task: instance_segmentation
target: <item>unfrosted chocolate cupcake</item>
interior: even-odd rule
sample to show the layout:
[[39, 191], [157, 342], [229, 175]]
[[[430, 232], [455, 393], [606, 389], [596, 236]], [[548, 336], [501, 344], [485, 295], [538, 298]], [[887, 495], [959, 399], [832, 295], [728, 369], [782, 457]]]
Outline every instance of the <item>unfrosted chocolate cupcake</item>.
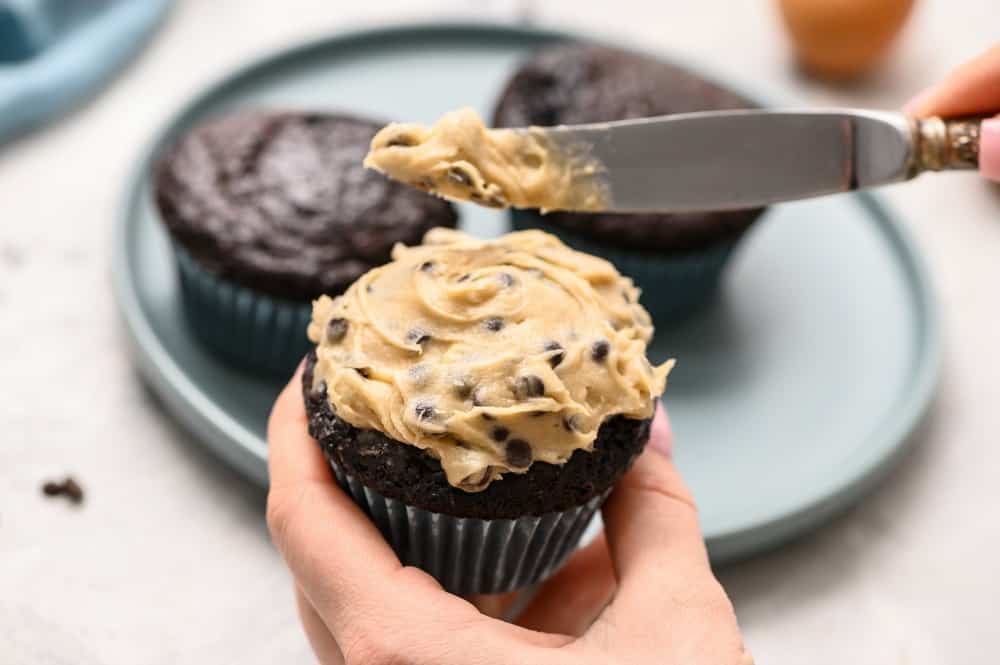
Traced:
[[596, 510], [645, 445], [655, 403], [664, 388], [670, 363], [654, 368], [644, 354], [652, 329], [647, 312], [637, 303], [638, 290], [606, 261], [570, 250], [554, 237], [534, 230], [484, 242], [454, 231], [439, 229], [428, 234], [422, 246], [397, 249], [393, 262], [366, 273], [340, 297], [318, 299], [308, 334], [317, 347], [307, 360], [302, 386], [312, 435], [319, 441], [339, 483], [370, 516], [404, 563], [424, 568], [455, 593], [498, 593], [536, 582], [554, 571], [573, 548]]
[[391, 247], [398, 242], [417, 243], [427, 230], [436, 226], [454, 227], [458, 218], [451, 204], [366, 171], [361, 164], [370, 140], [382, 123], [341, 114], [252, 111], [215, 118], [187, 132], [161, 156], [155, 171], [155, 201], [176, 250], [186, 315], [197, 336], [217, 354], [245, 368], [288, 375], [309, 348], [302, 331], [310, 319], [310, 302], [323, 294], [338, 294], [366, 271], [389, 260]]
[[[493, 124], [498, 127], [546, 126], [600, 122], [709, 110], [753, 108], [755, 103], [691, 72], [650, 57], [626, 51], [586, 44], [568, 44], [540, 50], [523, 63], [504, 88], [495, 110]], [[622, 214], [553, 212], [543, 216], [534, 211], [513, 211], [514, 228], [539, 228], [557, 234], [572, 247], [607, 258], [648, 293], [642, 299], [657, 321], [677, 319], [708, 299], [717, 288], [721, 271], [737, 242], [764, 210], [760, 208], [750, 210], [670, 214]]]

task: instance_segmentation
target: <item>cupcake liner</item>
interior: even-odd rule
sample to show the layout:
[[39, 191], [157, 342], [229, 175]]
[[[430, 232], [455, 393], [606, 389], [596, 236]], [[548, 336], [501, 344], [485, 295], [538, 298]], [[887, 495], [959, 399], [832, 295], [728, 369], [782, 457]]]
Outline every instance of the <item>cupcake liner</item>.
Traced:
[[330, 465], [339, 484], [367, 514], [404, 564], [420, 568], [438, 580], [446, 590], [456, 594], [505, 593], [542, 581], [558, 569], [576, 547], [591, 518], [610, 493], [611, 489], [579, 506], [565, 511], [510, 519], [463, 518], [427, 511], [384, 496], [365, 486], [328, 457]]
[[311, 304], [280, 300], [221, 279], [203, 268], [182, 248], [175, 246], [182, 298], [182, 307], [189, 325], [199, 340], [215, 354], [234, 366], [259, 373], [288, 378], [311, 346], [305, 333], [311, 317]]
[[717, 293], [723, 269], [742, 235], [713, 244], [701, 250], [672, 253], [643, 252], [607, 246], [572, 231], [550, 223], [534, 210], [513, 210], [510, 214], [514, 230], [539, 229], [557, 236], [566, 244], [574, 249], [605, 258], [615, 265], [619, 272], [632, 278], [643, 291], [640, 302], [649, 312], [655, 323], [669, 323], [678, 321], [712, 301]]

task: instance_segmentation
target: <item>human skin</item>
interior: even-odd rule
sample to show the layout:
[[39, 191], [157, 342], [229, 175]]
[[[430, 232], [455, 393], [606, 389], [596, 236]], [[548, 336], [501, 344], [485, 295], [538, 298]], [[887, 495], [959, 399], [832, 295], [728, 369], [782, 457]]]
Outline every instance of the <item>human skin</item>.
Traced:
[[499, 619], [516, 595], [464, 599], [446, 592], [431, 576], [416, 568], [403, 566], [365, 514], [337, 487], [318, 444], [309, 436], [300, 387], [300, 370], [276, 400], [268, 425], [270, 486], [266, 516], [272, 537], [294, 577], [298, 609], [306, 634], [322, 664], [375, 665], [524, 665], [637, 664], [678, 665], [747, 665], [753, 661], [744, 647], [732, 605], [710, 569], [694, 502], [670, 458], [671, 434], [666, 414], [659, 408], [654, 420], [650, 444], [614, 490], [603, 509], [604, 534], [577, 552], [555, 576], [543, 584], [526, 608], [510, 622]]
[[[904, 108], [906, 112], [917, 117], [941, 116], [952, 117], [971, 115], [992, 115], [1000, 111], [1000, 43], [986, 52], [958, 67], [942, 81], [914, 97]], [[1000, 115], [983, 121], [981, 128], [979, 169], [982, 176], [991, 180], [1000, 181]]]

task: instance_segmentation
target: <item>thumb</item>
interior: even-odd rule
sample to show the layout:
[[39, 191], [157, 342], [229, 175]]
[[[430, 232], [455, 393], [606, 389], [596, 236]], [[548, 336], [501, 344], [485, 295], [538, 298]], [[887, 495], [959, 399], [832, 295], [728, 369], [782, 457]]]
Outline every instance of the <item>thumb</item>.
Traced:
[[1000, 43], [986, 52], [961, 65], [946, 77], [943, 81], [918, 95], [904, 106], [904, 110], [911, 115], [918, 117], [938, 116], [949, 117], [978, 114], [1000, 113]]
[[[938, 84], [918, 95], [903, 108], [906, 112], [917, 117], [939, 116], [948, 117], [967, 115], [985, 115], [1000, 113], [1000, 43], [976, 58], [963, 64]], [[983, 121], [980, 128], [979, 170], [982, 177], [1000, 182], [1000, 115]]]
[[623, 477], [602, 510], [609, 548], [623, 594], [630, 580], [643, 578], [638, 573], [661, 567], [667, 562], [672, 570], [709, 571], [709, 566], [693, 498], [669, 456], [671, 448], [671, 432], [665, 412], [659, 407], [653, 422], [650, 442], [631, 470]]

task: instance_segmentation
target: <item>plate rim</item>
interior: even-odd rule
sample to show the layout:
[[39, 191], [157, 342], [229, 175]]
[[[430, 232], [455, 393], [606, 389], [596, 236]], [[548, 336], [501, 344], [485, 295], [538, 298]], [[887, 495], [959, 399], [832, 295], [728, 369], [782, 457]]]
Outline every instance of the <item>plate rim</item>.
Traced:
[[[148, 170], [155, 155], [177, 129], [202, 112], [203, 107], [231, 87], [267, 69], [333, 46], [349, 50], [352, 45], [443, 35], [453, 37], [473, 35], [505, 39], [522, 38], [528, 41], [585, 40], [614, 45], [616, 41], [593, 36], [585, 31], [565, 31], [550, 28], [458, 21], [454, 22], [407, 22], [349, 29], [309, 39], [265, 53], [214, 79], [170, 112], [148, 140], [131, 167], [112, 230], [112, 290], [119, 314], [124, 320], [132, 357], [144, 378], [173, 414], [198, 441], [254, 481], [266, 486], [267, 444], [209, 397], [165, 348], [146, 314], [129, 257], [137, 226], [134, 214], [146, 189]], [[939, 309], [932, 282], [920, 250], [894, 211], [879, 196], [866, 192], [851, 194], [888, 241], [906, 279], [915, 317], [917, 344], [912, 375], [896, 397], [899, 403], [888, 411], [862, 443], [870, 443], [869, 452], [852, 473], [837, 475], [848, 480], [808, 495], [808, 499], [745, 527], [704, 534], [714, 563], [745, 557], [777, 546], [847, 509], [893, 467], [911, 446], [913, 433], [933, 400], [941, 371], [942, 351]], [[742, 90], [711, 69], [659, 51], [638, 50], [695, 69], [702, 76], [719, 81], [730, 88]], [[763, 93], [750, 96], [765, 101], [778, 97]], [[221, 446], [219, 436], [228, 441]]]

